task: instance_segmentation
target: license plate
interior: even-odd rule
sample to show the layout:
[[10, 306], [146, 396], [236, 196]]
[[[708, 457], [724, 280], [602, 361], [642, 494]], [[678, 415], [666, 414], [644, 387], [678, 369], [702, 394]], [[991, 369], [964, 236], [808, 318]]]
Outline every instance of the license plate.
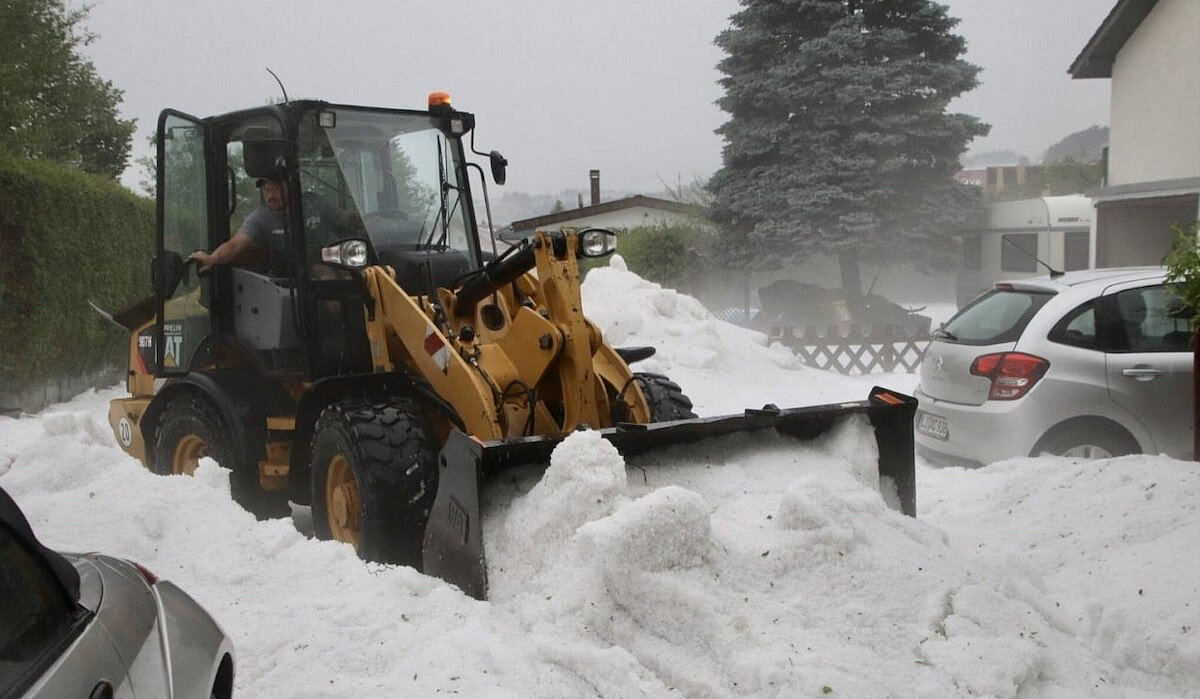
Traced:
[[949, 436], [948, 422], [944, 417], [922, 412], [918, 412], [917, 425], [917, 430], [922, 434], [941, 440], [948, 440]]

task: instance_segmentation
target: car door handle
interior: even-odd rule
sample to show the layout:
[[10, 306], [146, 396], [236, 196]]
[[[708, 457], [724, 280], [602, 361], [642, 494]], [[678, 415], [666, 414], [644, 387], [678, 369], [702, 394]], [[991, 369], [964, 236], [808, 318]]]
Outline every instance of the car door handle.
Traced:
[[1150, 367], [1135, 367], [1121, 370], [1124, 376], [1132, 377], [1140, 381], [1148, 381], [1166, 373], [1166, 370]]

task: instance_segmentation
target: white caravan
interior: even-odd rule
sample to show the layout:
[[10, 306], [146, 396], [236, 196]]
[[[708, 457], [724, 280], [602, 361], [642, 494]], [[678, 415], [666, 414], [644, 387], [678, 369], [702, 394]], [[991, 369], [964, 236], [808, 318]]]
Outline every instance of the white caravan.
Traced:
[[957, 304], [961, 307], [992, 286], [998, 280], [1048, 274], [1052, 271], [1069, 271], [1089, 268], [1090, 223], [1093, 215], [1092, 199], [1083, 195], [1042, 197], [989, 203], [985, 228], [963, 232], [962, 257], [957, 274], [956, 292]]

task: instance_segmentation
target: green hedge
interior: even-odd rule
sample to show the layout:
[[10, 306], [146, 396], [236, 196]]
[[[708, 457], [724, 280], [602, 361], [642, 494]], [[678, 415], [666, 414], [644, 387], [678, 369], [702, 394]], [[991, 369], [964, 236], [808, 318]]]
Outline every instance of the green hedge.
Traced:
[[[691, 291], [694, 282], [705, 274], [705, 246], [709, 244], [711, 234], [703, 225], [664, 224], [619, 230], [617, 253], [623, 257], [629, 270], [648, 280], [682, 291]], [[593, 267], [607, 265], [607, 260], [596, 263], [584, 263], [585, 271]]]
[[88, 305], [89, 300], [111, 311], [149, 294], [149, 265], [154, 241], [154, 202], [132, 193], [112, 181], [45, 162], [20, 159], [0, 153], [0, 390], [15, 391], [47, 381], [126, 364], [128, 333], [98, 316]]

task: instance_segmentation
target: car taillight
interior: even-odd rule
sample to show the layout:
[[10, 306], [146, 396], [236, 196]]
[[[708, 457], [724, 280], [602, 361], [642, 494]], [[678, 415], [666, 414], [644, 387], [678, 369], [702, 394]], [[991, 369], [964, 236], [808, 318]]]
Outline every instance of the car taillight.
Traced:
[[147, 568], [141, 564], [133, 561], [130, 561], [142, 576], [148, 585], [152, 586], [158, 582], [157, 576]]
[[981, 355], [975, 359], [970, 368], [970, 374], [986, 377], [992, 382], [988, 397], [989, 400], [1013, 400], [1024, 396], [1046, 372], [1050, 365], [1048, 361], [1037, 356], [1016, 352]]

